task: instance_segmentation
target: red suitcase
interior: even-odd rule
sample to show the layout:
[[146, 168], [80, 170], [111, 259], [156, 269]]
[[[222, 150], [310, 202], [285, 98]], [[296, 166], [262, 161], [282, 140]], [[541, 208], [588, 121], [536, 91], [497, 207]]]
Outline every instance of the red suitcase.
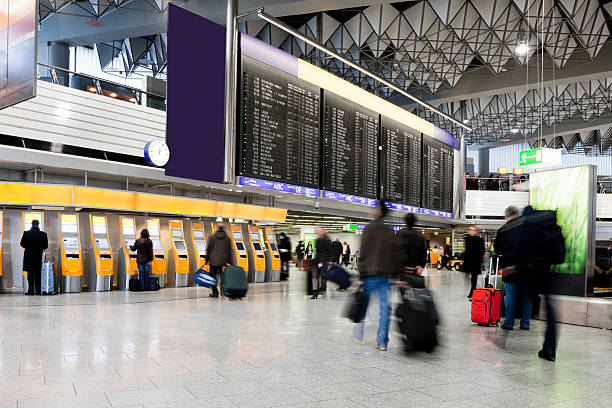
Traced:
[[[494, 287], [480, 287], [473, 291], [472, 299], [471, 318], [472, 322], [484, 325], [496, 325], [499, 323], [502, 298], [502, 294], [501, 290]], [[493, 267], [494, 260], [492, 256], [490, 263], [488, 282], [493, 281], [496, 286], [497, 281], [496, 277], [492, 279], [493, 271], [494, 269], [496, 274], [499, 269], [499, 257], [495, 257], [495, 269]], [[491, 286], [489, 283], [487, 286]]]

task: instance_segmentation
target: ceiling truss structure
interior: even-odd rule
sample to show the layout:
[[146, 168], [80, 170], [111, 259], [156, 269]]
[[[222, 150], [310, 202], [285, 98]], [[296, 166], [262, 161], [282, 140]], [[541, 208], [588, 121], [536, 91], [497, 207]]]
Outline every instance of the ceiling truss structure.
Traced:
[[560, 136], [552, 136], [528, 141], [531, 148], [541, 147], [560, 148], [564, 148], [569, 153], [583, 153], [589, 155], [597, 155], [612, 156], [612, 126], [604, 126], [597, 129], [576, 133], [572, 133]]
[[[134, 0], [39, 0], [39, 21], [41, 22], [53, 13], [65, 13], [73, 15], [77, 14], [94, 19], [99, 19], [119, 8], [126, 6]], [[168, 7], [170, 0], [144, 0], [153, 12], [164, 12]]]
[[100, 43], [96, 44], [100, 65], [104, 71], [110, 73], [128, 77], [136, 72], [149, 75], [156, 77], [164, 76], [166, 72], [167, 60], [167, 34], [163, 33], [156, 35], [142, 37], [128, 38], [124, 40]]

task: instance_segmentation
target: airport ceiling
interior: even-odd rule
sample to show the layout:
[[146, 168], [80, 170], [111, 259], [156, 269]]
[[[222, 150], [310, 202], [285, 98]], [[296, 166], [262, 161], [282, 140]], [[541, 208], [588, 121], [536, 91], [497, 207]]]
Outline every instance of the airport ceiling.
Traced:
[[[384, 77], [453, 116], [460, 117], [475, 130], [466, 134], [468, 143], [487, 146], [524, 140], [546, 145], [582, 147], [586, 142], [590, 153], [612, 155], [612, 17], [612, 1], [584, 0], [422, 0], [395, 2], [347, 0], [239, 0], [240, 12], [260, 7], [333, 50]], [[166, 53], [163, 20], [169, 0], [39, 0], [43, 32], [48, 21], [52, 33], [63, 31], [63, 39], [72, 43], [103, 44], [104, 63], [122, 54], [126, 66], [155, 66], [153, 73], [163, 73]], [[241, 23], [241, 30], [322, 67], [413, 111], [457, 135], [460, 131], [442, 118], [420, 109], [408, 99], [383, 87], [341, 62], [328, 57], [264, 21], [253, 18]], [[225, 13], [226, 0], [182, 0], [175, 3], [222, 24]], [[80, 18], [83, 24], [77, 29], [70, 31], [65, 21]], [[105, 22], [105, 27], [86, 25], [84, 20], [97, 20]]]

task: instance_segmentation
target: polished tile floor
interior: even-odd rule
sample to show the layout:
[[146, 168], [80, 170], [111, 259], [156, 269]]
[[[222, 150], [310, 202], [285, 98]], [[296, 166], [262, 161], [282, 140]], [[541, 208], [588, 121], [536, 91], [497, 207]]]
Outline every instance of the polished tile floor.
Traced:
[[612, 332], [599, 329], [561, 325], [558, 359], [554, 364], [536, 357], [543, 336], [544, 322], [534, 321], [531, 331], [507, 331], [471, 325], [466, 297], [468, 283], [461, 273], [429, 271], [430, 288], [434, 289], [442, 318], [440, 333], [442, 345], [433, 354], [403, 354], [399, 339], [393, 333], [388, 353], [375, 350], [375, 309], [368, 316], [365, 345], [355, 344], [349, 336], [353, 325], [341, 316], [349, 294], [328, 290], [328, 295], [312, 301], [304, 295], [304, 274], [293, 270], [290, 282], [254, 285], [247, 298], [240, 302], [208, 298], [207, 288], [166, 289], [155, 293], [110, 292], [73, 294], [50, 297], [0, 296], [0, 408], [89, 407], [330, 407], [612, 407]]

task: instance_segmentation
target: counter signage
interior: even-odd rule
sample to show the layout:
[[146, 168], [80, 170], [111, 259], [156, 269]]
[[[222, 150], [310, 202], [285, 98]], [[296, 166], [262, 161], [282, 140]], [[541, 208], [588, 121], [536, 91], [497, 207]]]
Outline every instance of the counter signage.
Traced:
[[364, 205], [371, 207], [375, 207], [377, 204], [377, 200], [370, 198], [356, 196], [348, 194], [339, 193], [330, 191], [322, 190], [322, 197], [333, 200], [347, 202]]
[[259, 188], [281, 192], [291, 193], [308, 197], [313, 197], [315, 198], [319, 196], [319, 189], [310, 188], [288, 184], [279, 182], [275, 182], [247, 177], [240, 176], [238, 179], [238, 184], [242, 186]]
[[388, 202], [384, 202], [389, 209], [399, 211], [415, 213], [421, 213], [421, 208], [420, 208], [416, 206], [412, 206], [399, 203]]
[[421, 214], [427, 215], [431, 215], [440, 217], [449, 218], [453, 218], [453, 213], [449, 212], [445, 212], [443, 211], [430, 209], [422, 208], [421, 210]]

